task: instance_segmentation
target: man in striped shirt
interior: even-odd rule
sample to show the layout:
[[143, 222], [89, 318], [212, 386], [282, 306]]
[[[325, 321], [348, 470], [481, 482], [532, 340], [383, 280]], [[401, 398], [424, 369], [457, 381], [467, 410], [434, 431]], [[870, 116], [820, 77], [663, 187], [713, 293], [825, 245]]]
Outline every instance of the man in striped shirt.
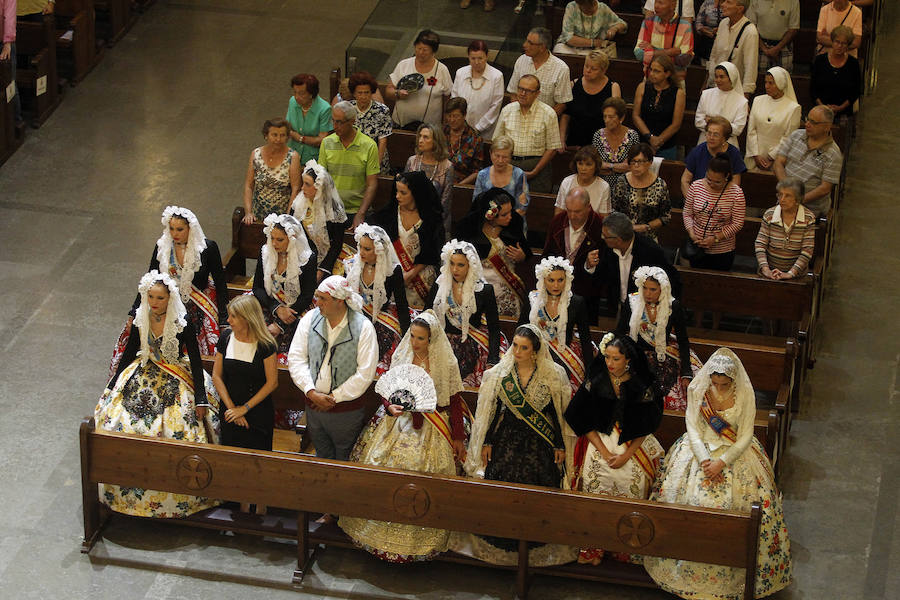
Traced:
[[675, 0], [655, 0], [655, 15], [643, 21], [634, 50], [635, 57], [643, 62], [646, 72], [656, 52], [662, 52], [670, 56], [677, 65], [684, 67], [689, 64], [693, 56], [693, 35], [691, 23], [686, 19], [678, 17], [675, 13]]

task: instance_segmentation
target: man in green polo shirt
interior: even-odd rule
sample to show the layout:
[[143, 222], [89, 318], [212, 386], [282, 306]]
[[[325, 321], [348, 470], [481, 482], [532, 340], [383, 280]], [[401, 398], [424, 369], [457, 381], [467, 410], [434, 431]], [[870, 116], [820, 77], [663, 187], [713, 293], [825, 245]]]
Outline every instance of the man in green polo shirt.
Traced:
[[318, 162], [328, 171], [343, 202], [348, 219], [353, 221], [347, 231], [352, 231], [365, 220], [366, 212], [372, 204], [377, 188], [377, 176], [380, 171], [377, 143], [355, 128], [356, 107], [346, 100], [334, 105], [332, 109], [332, 119], [334, 126], [334, 133], [326, 137], [321, 143]]

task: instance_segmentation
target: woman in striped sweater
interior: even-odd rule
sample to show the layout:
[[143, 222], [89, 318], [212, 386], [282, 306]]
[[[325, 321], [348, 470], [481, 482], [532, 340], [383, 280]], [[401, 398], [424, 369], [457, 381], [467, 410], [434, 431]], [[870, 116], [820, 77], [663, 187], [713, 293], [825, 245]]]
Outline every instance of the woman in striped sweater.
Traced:
[[771, 279], [789, 279], [797, 277], [805, 273], [814, 252], [815, 236], [815, 216], [813, 212], [803, 207], [801, 203], [805, 190], [804, 182], [797, 178], [789, 177], [780, 181], [776, 186], [778, 205], [767, 210], [763, 216], [759, 232], [755, 244], [755, 251], [761, 276]]
[[731, 269], [735, 254], [735, 237], [743, 226], [745, 217], [745, 198], [740, 186], [732, 181], [731, 161], [726, 153], [721, 153], [710, 159], [705, 177], [692, 183], [685, 198], [683, 217], [685, 229], [693, 241], [706, 252], [703, 255], [690, 260], [691, 267], [727, 271]]

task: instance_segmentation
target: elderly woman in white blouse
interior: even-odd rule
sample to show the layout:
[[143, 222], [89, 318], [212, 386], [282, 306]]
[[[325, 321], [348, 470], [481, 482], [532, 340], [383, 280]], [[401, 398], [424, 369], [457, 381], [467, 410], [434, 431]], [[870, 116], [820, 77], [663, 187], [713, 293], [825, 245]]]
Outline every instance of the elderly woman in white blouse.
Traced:
[[457, 70], [451, 90], [451, 97], [462, 97], [467, 101], [468, 109], [466, 115], [466, 122], [474, 128], [485, 141], [491, 140], [503, 101], [505, 87], [502, 73], [488, 63], [488, 48], [484, 41], [474, 40], [468, 46], [469, 65]]
[[701, 95], [695, 114], [695, 125], [700, 131], [698, 145], [706, 141], [706, 127], [709, 116], [721, 116], [728, 120], [732, 127], [732, 135], [727, 142], [739, 149], [738, 137], [744, 130], [747, 123], [749, 109], [748, 102], [743, 93], [741, 77], [735, 65], [729, 62], [722, 62], [717, 65], [714, 70], [715, 87], [704, 90]]
[[797, 101], [790, 74], [781, 67], [771, 67], [765, 77], [765, 94], [754, 98], [748, 122], [745, 161], [748, 169], [771, 170], [781, 141], [801, 125], [801, 107]]

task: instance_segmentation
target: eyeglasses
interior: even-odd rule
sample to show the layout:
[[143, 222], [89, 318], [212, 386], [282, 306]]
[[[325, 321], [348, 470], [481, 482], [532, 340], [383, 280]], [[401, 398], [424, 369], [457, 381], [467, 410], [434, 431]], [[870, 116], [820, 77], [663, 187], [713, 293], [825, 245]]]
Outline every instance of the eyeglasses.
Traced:
[[601, 234], [601, 238], [604, 240], [617, 239], [619, 239], [619, 236], [613, 235], [611, 235]]
[[822, 121], [818, 121], [814, 120], [811, 118], [807, 117], [805, 121], [810, 124], [815, 125], [820, 125], [825, 124], [828, 122]]
[[347, 123], [351, 123], [354, 119], [333, 119], [333, 124], [336, 125], [342, 125]]
[[528, 89], [520, 86], [516, 89], [519, 93], [528, 94], [533, 94], [538, 92], [540, 90], [534, 89]]
[[628, 164], [635, 165], [649, 164], [652, 161], [641, 159], [634, 159]]

